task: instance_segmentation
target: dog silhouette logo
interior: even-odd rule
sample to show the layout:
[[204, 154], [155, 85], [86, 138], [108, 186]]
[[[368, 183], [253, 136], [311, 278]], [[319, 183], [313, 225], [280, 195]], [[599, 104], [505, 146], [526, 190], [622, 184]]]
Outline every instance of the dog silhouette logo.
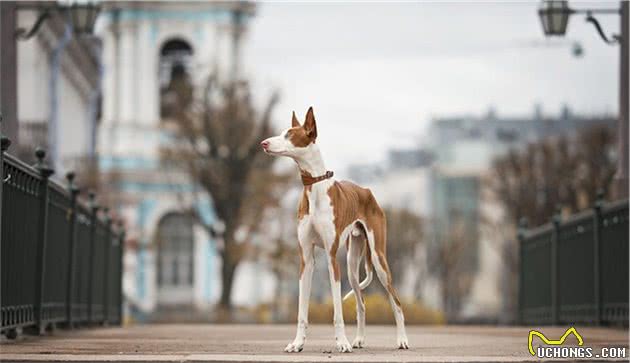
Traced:
[[532, 356], [536, 356], [535, 352], [532, 345], [533, 337], [536, 336], [540, 338], [545, 344], [550, 345], [562, 345], [570, 334], [573, 334], [577, 339], [579, 346], [583, 346], [584, 342], [582, 337], [577, 331], [574, 327], [570, 327], [572, 328], [567, 329], [563, 335], [557, 340], [551, 340], [547, 338], [544, 334], [539, 331], [535, 330], [530, 330], [528, 338], [528, 345], [529, 351]]

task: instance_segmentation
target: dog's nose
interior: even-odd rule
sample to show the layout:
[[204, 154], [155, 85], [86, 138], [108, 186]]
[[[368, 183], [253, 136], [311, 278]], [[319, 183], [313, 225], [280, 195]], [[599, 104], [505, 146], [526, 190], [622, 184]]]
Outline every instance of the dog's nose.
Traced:
[[262, 148], [266, 150], [269, 146], [270, 143], [268, 143], [270, 142], [265, 140], [261, 142], [261, 144]]

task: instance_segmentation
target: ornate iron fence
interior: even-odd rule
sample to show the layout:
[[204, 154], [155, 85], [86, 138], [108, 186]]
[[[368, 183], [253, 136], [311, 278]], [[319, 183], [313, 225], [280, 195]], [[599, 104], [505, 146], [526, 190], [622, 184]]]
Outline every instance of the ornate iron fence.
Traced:
[[62, 186], [49, 178], [54, 172], [44, 163], [45, 153], [41, 148], [36, 151], [37, 165], [29, 166], [10, 154], [5, 153], [11, 143], [8, 139], [2, 137], [0, 157], [1, 182], [0, 191], [0, 331], [9, 338], [15, 338], [20, 330], [38, 334], [58, 324], [68, 327], [92, 324], [120, 324], [122, 320], [122, 259], [124, 232], [120, 224], [114, 225], [106, 208], [100, 209], [95, 200], [94, 194], [90, 193], [87, 204], [79, 199], [80, 190], [74, 182], [74, 173], [66, 174], [67, 186]]
[[605, 204], [600, 201], [592, 209], [573, 216], [564, 222], [558, 216], [550, 223], [534, 229], [526, 230], [526, 223], [522, 223], [519, 233], [520, 246], [519, 317], [522, 324], [571, 324], [576, 323], [599, 324], [627, 324], [628, 320], [629, 292], [628, 267], [629, 269], [628, 200]]

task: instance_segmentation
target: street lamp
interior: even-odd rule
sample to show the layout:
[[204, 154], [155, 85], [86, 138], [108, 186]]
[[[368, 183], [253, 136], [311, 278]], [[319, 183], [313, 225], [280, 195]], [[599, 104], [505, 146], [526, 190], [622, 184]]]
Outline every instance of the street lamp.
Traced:
[[606, 43], [611, 44], [615, 43], [619, 41], [619, 36], [615, 35], [609, 38], [605, 35], [599, 23], [593, 14], [615, 14], [619, 15], [621, 13], [620, 9], [571, 9], [566, 0], [543, 0], [540, 5], [538, 12], [543, 28], [545, 36], [564, 36], [567, 28], [570, 16], [576, 13], [582, 13], [586, 14], [585, 20], [593, 24], [600, 36]]
[[76, 34], [82, 34], [88, 35], [93, 33], [93, 29], [100, 9], [94, 2], [90, 2], [86, 3], [75, 3], [70, 6], [70, 13], [73, 29]]
[[568, 7], [568, 1], [562, 0], [557, 0], [553, 1], [543, 1], [538, 11], [539, 16], [543, 27], [544, 34], [547, 36], [562, 36], [565, 34], [569, 18], [573, 11]]
[[65, 17], [67, 22], [71, 25], [75, 35], [87, 35], [92, 34], [96, 19], [100, 10], [99, 6], [94, 2], [90, 1], [86, 2], [81, 2], [77, 1], [69, 4], [60, 4], [50, 7], [41, 7], [29, 5], [23, 6], [18, 5], [18, 9], [40, 10], [40, 14], [30, 30], [22, 28], [17, 29], [15, 33], [16, 38], [20, 40], [27, 40], [34, 36], [38, 31], [42, 24], [56, 12]]
[[[582, 13], [586, 14], [585, 20], [593, 24], [603, 41], [610, 45], [619, 44], [620, 53], [619, 92], [618, 146], [617, 171], [615, 176], [616, 192], [617, 198], [628, 198], [629, 181], [628, 124], [630, 116], [630, 89], [630, 69], [629, 59], [630, 49], [629, 40], [630, 36], [629, 21], [630, 5], [629, 1], [620, 1], [619, 9], [571, 9], [566, 0], [542, 0], [538, 13], [546, 36], [562, 36], [566, 33], [569, 17], [575, 13]], [[607, 37], [593, 14], [615, 14], [620, 15], [620, 34]]]

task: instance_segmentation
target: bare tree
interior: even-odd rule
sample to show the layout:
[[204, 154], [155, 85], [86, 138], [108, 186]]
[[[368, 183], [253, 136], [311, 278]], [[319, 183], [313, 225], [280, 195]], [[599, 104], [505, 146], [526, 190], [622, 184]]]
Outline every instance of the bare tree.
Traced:
[[485, 236], [484, 240], [488, 242], [491, 248], [495, 250], [500, 260], [502, 271], [497, 282], [499, 291], [502, 301], [502, 312], [499, 317], [500, 323], [515, 323], [518, 311], [518, 284], [519, 262], [519, 250], [515, 243], [516, 229], [515, 225], [505, 220], [504, 215], [496, 215], [493, 213], [485, 213], [482, 211], [480, 224], [481, 234]]
[[614, 152], [614, 134], [610, 128], [599, 126], [591, 128], [580, 130], [575, 137], [565, 136], [553, 138], [530, 144], [523, 151], [513, 150], [503, 157], [499, 158], [494, 162], [493, 173], [488, 181], [495, 196], [505, 209], [510, 220], [514, 223], [521, 218], [526, 218], [531, 225], [539, 225], [548, 222], [558, 206], [562, 206], [567, 212], [574, 212], [592, 206], [600, 189], [609, 194], [616, 168]]
[[447, 321], [452, 321], [456, 319], [465, 299], [468, 295], [472, 286], [474, 275], [470, 273], [467, 258], [471, 250], [473, 241], [466, 224], [461, 218], [456, 218], [445, 235], [437, 242], [436, 250], [434, 254], [435, 261], [433, 262], [437, 268], [438, 276], [440, 281], [442, 304]]
[[287, 299], [287, 290], [291, 291], [290, 286], [295, 285], [295, 278], [296, 274], [299, 269], [299, 262], [296, 256], [299, 256], [298, 246], [295, 242], [297, 238], [293, 238], [290, 242], [283, 239], [278, 239], [271, 250], [262, 251], [268, 260], [272, 271], [276, 277], [276, 287], [274, 303], [274, 311], [276, 320], [285, 321], [289, 318], [288, 314], [293, 302]]
[[392, 270], [396, 285], [400, 286], [401, 282], [409, 264], [414, 262], [416, 255], [416, 248], [422, 243], [423, 237], [423, 222], [421, 218], [413, 213], [405, 209], [386, 209], [385, 213], [387, 217], [387, 253], [390, 264], [390, 269]]
[[[210, 76], [199, 100], [195, 99], [188, 83], [178, 79], [172, 81], [167, 109], [174, 141], [162, 150], [163, 161], [172, 165], [184, 167], [196, 183], [211, 196], [217, 216], [224, 224], [223, 247], [219, 252], [222, 262], [222, 291], [219, 305], [230, 309], [233, 279], [236, 268], [247, 252], [250, 238], [258, 230], [264, 212], [267, 208], [277, 206], [284, 186], [289, 180], [288, 175], [281, 175], [273, 171], [274, 158], [264, 157], [259, 148], [260, 141], [272, 134], [271, 115], [278, 98], [276, 94], [271, 97], [261, 112], [254, 107], [248, 84], [244, 82], [222, 84], [217, 76]], [[216, 231], [210, 226], [205, 225], [210, 234]]]
[[606, 196], [610, 194], [614, 175], [616, 170], [615, 141], [613, 130], [603, 125], [579, 130], [574, 136], [566, 135], [530, 144], [522, 150], [512, 150], [506, 155], [495, 160], [493, 169], [484, 182], [484, 192], [482, 197], [502, 210], [500, 216], [482, 215], [482, 226], [493, 241], [504, 266], [502, 278], [499, 282], [499, 288], [503, 295], [504, 311], [511, 321], [516, 318], [519, 262], [516, 235], [516, 225], [521, 218], [525, 218], [531, 226], [536, 226], [549, 222], [559, 206], [567, 213], [574, 213], [592, 206], [600, 189]]

